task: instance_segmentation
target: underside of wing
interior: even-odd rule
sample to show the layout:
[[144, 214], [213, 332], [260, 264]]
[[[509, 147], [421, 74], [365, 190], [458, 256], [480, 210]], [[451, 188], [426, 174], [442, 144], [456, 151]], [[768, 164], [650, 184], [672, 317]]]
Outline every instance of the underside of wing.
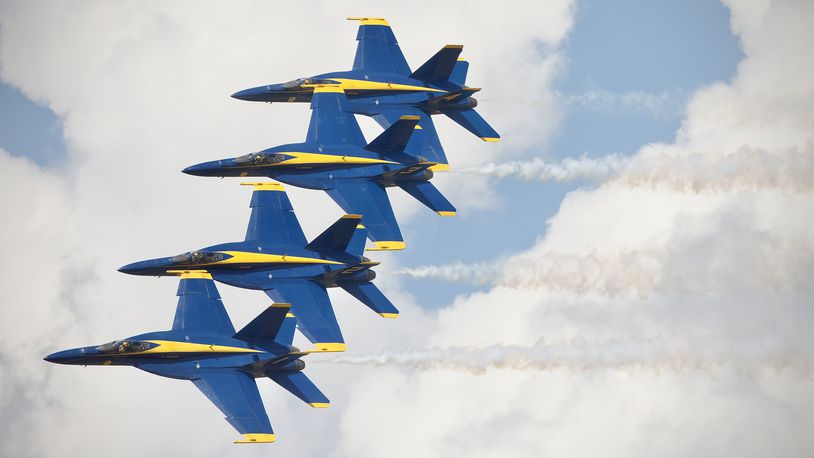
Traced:
[[215, 284], [210, 275], [204, 272], [181, 273], [181, 279], [177, 290], [178, 302], [172, 328], [175, 331], [181, 331], [187, 333], [203, 333], [229, 335], [234, 334], [234, 328], [223, 304]]
[[289, 199], [282, 185], [271, 182], [263, 182], [259, 183], [243, 183], [254, 186], [254, 190], [250, 204], [252, 211], [246, 234], [245, 240], [262, 243], [305, 246], [307, 242]]
[[218, 407], [225, 416], [226, 420], [243, 436], [242, 440], [236, 441], [236, 443], [250, 443], [273, 442], [275, 438], [270, 422], [264, 408], [255, 380], [248, 375], [237, 370], [229, 370], [229, 371], [205, 374], [200, 378], [192, 380], [196, 387], [202, 391], [210, 401]]
[[344, 341], [325, 287], [310, 280], [281, 280], [272, 282], [271, 288], [265, 291], [274, 301], [290, 303], [292, 313], [296, 317], [300, 331], [313, 343], [320, 349], [324, 351], [344, 351], [345, 347]]
[[366, 142], [353, 113], [344, 110], [347, 106], [347, 98], [341, 88], [332, 86], [315, 87], [311, 105], [312, 112], [306, 139], [306, 143], [320, 145], [341, 145], [364, 146]]
[[403, 75], [409, 75], [411, 71], [400, 49], [397, 41], [387, 21], [382, 18], [347, 18], [351, 20], [359, 20], [360, 24], [357, 35], [358, 44], [353, 64], [353, 69], [367, 74], [376, 73], [393, 73]]
[[389, 199], [385, 187], [375, 181], [359, 179], [336, 183], [334, 188], [326, 191], [330, 197], [348, 213], [359, 214], [363, 215], [362, 223], [367, 230], [369, 238], [381, 249], [384, 245], [404, 247], [404, 242]]

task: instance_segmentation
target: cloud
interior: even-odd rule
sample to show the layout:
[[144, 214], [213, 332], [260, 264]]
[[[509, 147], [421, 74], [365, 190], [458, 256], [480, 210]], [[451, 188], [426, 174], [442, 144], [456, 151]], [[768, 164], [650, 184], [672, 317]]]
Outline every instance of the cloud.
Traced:
[[[646, 146], [614, 173], [594, 175], [591, 161], [552, 168], [539, 163], [528, 177], [587, 174], [598, 186], [569, 193], [530, 249], [449, 273], [484, 286], [484, 291], [462, 295], [436, 312], [421, 312], [392, 275], [379, 283], [403, 312], [399, 320], [382, 320], [340, 292], [331, 292], [350, 347], [345, 363], [375, 360], [389, 347], [386, 365], [308, 364], [307, 373], [332, 398], [332, 409], [309, 409], [287, 393], [261, 381], [261, 390], [279, 438], [274, 453], [313, 456], [688, 456], [811, 456], [814, 403], [807, 366], [811, 358], [812, 193], [806, 172], [810, 166], [812, 118], [811, 6], [806, 2], [732, 3], [732, 24], [746, 55], [734, 80], [694, 92], [674, 144]], [[465, 169], [489, 163], [496, 154], [523, 162], [522, 151], [537, 151], [556, 130], [561, 115], [549, 87], [565, 71], [560, 47], [572, 25], [573, 3], [560, 1], [521, 13], [497, 3], [432, 5], [434, 16], [451, 18], [441, 31], [429, 31], [421, 5], [383, 6], [369, 2], [304, 8], [299, 4], [200, 4], [83, 3], [67, 6], [4, 2], [0, 19], [1, 76], [63, 117], [69, 157], [64, 171], [45, 172], [26, 160], [0, 153], [3, 215], [14, 215], [13, 223], [0, 226], [6, 257], [16, 263], [3, 271], [0, 395], [3, 455], [182, 455], [268, 454], [269, 448], [237, 449], [229, 443], [235, 436], [214, 408], [187, 383], [173, 382], [129, 369], [69, 368], [46, 365], [39, 359], [53, 349], [109, 340], [170, 325], [176, 282], [126, 277], [114, 271], [123, 263], [241, 237], [248, 215], [248, 192], [232, 182], [182, 176], [177, 172], [187, 164], [302, 138], [308, 114], [306, 106], [248, 104], [227, 99], [233, 90], [347, 66], [353, 50], [353, 26], [336, 20], [352, 10], [379, 10], [390, 19], [414, 68], [447, 41], [465, 43], [471, 83], [485, 86], [483, 98], [504, 98], [516, 91], [516, 81], [504, 78], [506, 67], [534, 82], [527, 106], [484, 102], [479, 110], [504, 136], [503, 146], [487, 145], [442, 119], [437, 122], [452, 162]], [[291, 189], [306, 235], [314, 236], [341, 213], [323, 194]], [[220, 288], [236, 326], [249, 321], [268, 301], [261, 293]], [[473, 208], [491, 197], [456, 185], [473, 177], [448, 178], [438, 184]], [[382, 255], [388, 265], [400, 269], [396, 255]], [[562, 369], [540, 370], [556, 362]]]

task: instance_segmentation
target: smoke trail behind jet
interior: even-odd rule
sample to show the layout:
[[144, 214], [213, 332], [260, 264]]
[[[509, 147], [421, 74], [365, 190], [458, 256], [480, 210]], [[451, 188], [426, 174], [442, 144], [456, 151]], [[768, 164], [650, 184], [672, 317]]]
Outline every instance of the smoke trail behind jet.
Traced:
[[656, 147], [634, 156], [625, 156], [617, 154], [594, 158], [584, 155], [577, 158], [566, 158], [558, 162], [548, 162], [538, 158], [528, 161], [512, 161], [498, 164], [494, 163], [458, 169], [456, 173], [488, 176], [501, 179], [511, 177], [528, 181], [551, 182], [569, 182], [581, 180], [616, 183], [632, 187], [661, 187], [684, 192], [720, 191], [775, 188], [799, 192], [809, 192], [814, 190], [814, 145], [808, 144], [804, 149], [790, 148], [779, 154], [771, 153], [763, 149], [744, 146], [729, 154], [703, 154], [699, 153], [679, 154], [665, 152]]
[[485, 347], [456, 347], [402, 350], [355, 356], [341, 355], [318, 362], [347, 365], [386, 367], [399, 367], [414, 370], [453, 370], [477, 374], [481, 374], [489, 370], [549, 371], [563, 371], [570, 372], [604, 370], [625, 371], [709, 371], [726, 366], [731, 366], [745, 370], [790, 370], [802, 376], [808, 376], [814, 366], [814, 357], [810, 350], [786, 348], [781, 345], [751, 344], [738, 345], [722, 341], [684, 342], [665, 339], [650, 339], [635, 341], [592, 342], [576, 341], [563, 344], [550, 345], [541, 340], [529, 347], [493, 345]]

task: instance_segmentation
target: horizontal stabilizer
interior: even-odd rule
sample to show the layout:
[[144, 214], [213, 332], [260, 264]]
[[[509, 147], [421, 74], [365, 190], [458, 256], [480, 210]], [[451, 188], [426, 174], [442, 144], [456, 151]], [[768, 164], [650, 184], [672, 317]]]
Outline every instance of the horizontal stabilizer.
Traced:
[[425, 205], [437, 213], [442, 216], [454, 216], [456, 212], [455, 208], [441, 193], [433, 184], [428, 181], [420, 182], [406, 182], [398, 183], [398, 186]]
[[234, 335], [234, 338], [248, 343], [257, 344], [261, 344], [276, 340], [286, 318], [291, 308], [291, 304], [285, 303], [275, 303], [269, 307], [251, 321], [242, 329]]
[[393, 318], [397, 317], [399, 312], [384, 294], [372, 283], [368, 282], [361, 283], [341, 284], [340, 286], [357, 299], [365, 304], [375, 312], [386, 318]]
[[453, 109], [442, 111], [451, 119], [481, 139], [488, 142], [499, 142], [500, 136], [475, 110], [470, 108], [461, 110]]
[[452, 73], [458, 58], [462, 51], [463, 45], [446, 45], [409, 76], [412, 78], [427, 81], [441, 81], [449, 79]]
[[330, 401], [303, 372], [280, 372], [278, 373], [272, 373], [269, 377], [278, 384], [297, 397], [313, 407], [328, 407]]
[[343, 252], [347, 251], [349, 245], [362, 218], [361, 215], [352, 214], [348, 214], [343, 216], [307, 245], [306, 249], [314, 251], [328, 251]]
[[398, 121], [393, 124], [367, 145], [365, 149], [387, 156], [396, 153], [402, 153], [392, 157], [400, 162], [415, 161], [413, 157], [403, 153], [411, 137], [415, 130], [419, 120], [419, 116], [405, 115], [400, 117]]

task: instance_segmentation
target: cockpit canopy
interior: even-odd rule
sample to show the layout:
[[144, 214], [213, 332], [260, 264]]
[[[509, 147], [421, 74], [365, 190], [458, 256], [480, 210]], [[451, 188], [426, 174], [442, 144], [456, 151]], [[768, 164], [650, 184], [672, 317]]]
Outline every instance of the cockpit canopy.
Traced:
[[340, 84], [336, 81], [327, 79], [309, 78], [301, 78], [281, 84], [284, 89], [293, 89], [307, 85], [319, 85], [336, 84]]
[[227, 258], [228, 255], [218, 252], [196, 251], [180, 254], [169, 259], [174, 264], [205, 264], [217, 262]]
[[115, 341], [109, 342], [96, 347], [99, 352], [107, 354], [122, 354], [147, 351], [151, 347], [150, 343], [141, 341], [121, 340], [117, 340]]
[[273, 164], [281, 162], [287, 159], [286, 155], [274, 153], [251, 153], [234, 159], [235, 163], [242, 165], [249, 164], [261, 165], [264, 164]]

